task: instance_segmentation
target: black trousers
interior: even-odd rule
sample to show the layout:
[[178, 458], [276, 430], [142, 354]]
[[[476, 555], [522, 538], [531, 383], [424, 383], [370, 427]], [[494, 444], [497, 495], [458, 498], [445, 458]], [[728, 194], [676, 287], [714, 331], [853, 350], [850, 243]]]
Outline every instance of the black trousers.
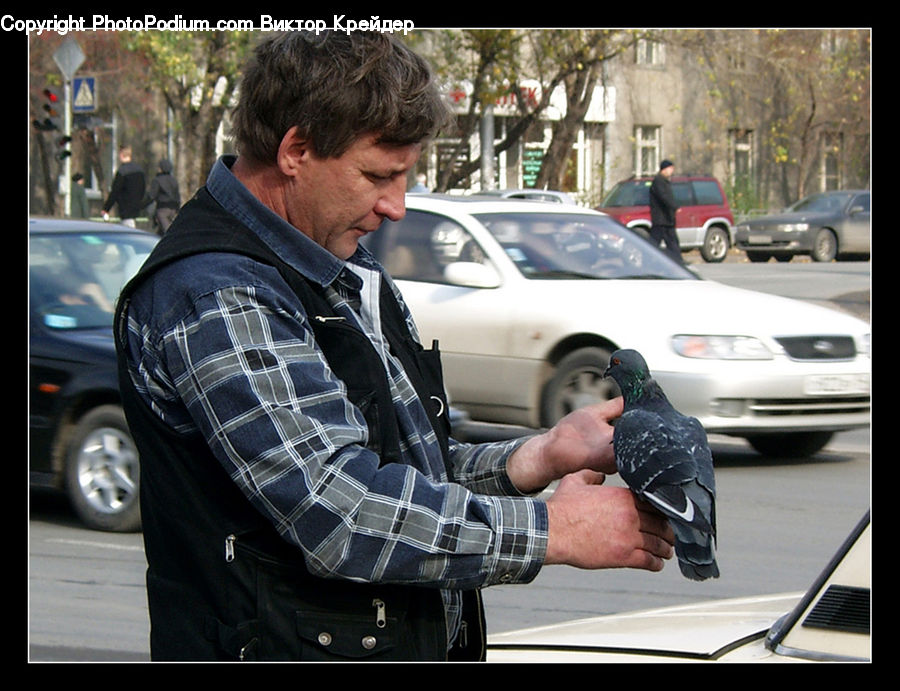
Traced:
[[650, 237], [653, 243], [658, 247], [665, 242], [665, 250], [676, 262], [683, 263], [680, 246], [678, 239], [676, 230], [674, 226], [667, 226], [653, 225], [650, 230]]

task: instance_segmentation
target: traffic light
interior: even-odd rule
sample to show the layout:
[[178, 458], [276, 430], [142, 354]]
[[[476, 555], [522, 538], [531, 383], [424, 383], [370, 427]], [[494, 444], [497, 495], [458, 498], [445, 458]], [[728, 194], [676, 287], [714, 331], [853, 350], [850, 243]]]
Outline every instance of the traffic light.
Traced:
[[42, 109], [45, 114], [43, 118], [33, 120], [33, 124], [36, 129], [40, 131], [53, 131], [61, 129], [60, 118], [62, 114], [62, 100], [57, 91], [48, 87], [43, 89], [42, 93], [43, 97]]
[[56, 154], [56, 159], [62, 161], [72, 155], [72, 152], [67, 148], [72, 141], [72, 137], [65, 135], [57, 138], [56, 142], [58, 150]]

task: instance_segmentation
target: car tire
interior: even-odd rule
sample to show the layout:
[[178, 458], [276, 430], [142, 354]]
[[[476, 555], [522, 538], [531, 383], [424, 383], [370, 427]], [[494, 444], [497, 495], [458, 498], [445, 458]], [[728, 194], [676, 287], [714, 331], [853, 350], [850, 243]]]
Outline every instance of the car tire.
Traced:
[[767, 252], [747, 251], [746, 253], [748, 258], [751, 263], [764, 263], [768, 262], [772, 258], [772, 254]]
[[813, 261], [820, 262], [830, 262], [836, 259], [838, 247], [836, 236], [832, 231], [826, 228], [820, 228], [814, 237], [811, 252], [811, 257]]
[[717, 226], [712, 226], [707, 232], [702, 246], [700, 250], [702, 258], [709, 263], [717, 263], [721, 262], [726, 258], [730, 245], [729, 233], [724, 229]]
[[73, 433], [66, 452], [65, 484], [67, 495], [77, 515], [90, 529], [120, 532], [133, 532], [140, 529], [139, 480], [139, 459], [137, 449], [129, 431], [123, 410], [118, 405], [104, 405], [93, 409], [80, 418]]
[[759, 453], [766, 456], [778, 458], [801, 458], [814, 455], [828, 444], [834, 436], [834, 432], [825, 431], [821, 432], [801, 432], [781, 433], [751, 436], [747, 438], [748, 443]]
[[544, 388], [541, 406], [541, 426], [551, 427], [569, 412], [587, 405], [612, 399], [621, 394], [613, 379], [603, 377], [612, 352], [600, 347], [585, 347], [573, 351], [560, 360], [553, 375]]

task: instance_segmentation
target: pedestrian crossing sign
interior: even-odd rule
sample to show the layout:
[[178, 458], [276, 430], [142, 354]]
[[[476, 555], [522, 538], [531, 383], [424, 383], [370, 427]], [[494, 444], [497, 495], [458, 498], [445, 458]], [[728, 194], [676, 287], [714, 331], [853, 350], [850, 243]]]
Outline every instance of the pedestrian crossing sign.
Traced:
[[96, 108], [96, 81], [94, 77], [75, 77], [72, 82], [72, 113], [80, 113], [93, 112]]

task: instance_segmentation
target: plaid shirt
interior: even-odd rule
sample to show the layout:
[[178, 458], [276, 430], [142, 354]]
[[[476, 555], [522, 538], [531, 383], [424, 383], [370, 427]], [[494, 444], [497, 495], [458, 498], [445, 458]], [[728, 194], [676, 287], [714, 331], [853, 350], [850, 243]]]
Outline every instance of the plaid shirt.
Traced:
[[[434, 586], [443, 589], [451, 641], [455, 630], [459, 588], [532, 581], [542, 565], [547, 536], [547, 509], [541, 501], [519, 495], [506, 474], [505, 461], [522, 440], [475, 445], [450, 442], [450, 461], [455, 482], [449, 483], [440, 450], [423, 408], [399, 362], [383, 347], [377, 316], [378, 280], [390, 280], [362, 247], [348, 263], [339, 260], [261, 205], [230, 173], [228, 158], [216, 163], [206, 185], [211, 194], [304, 276], [323, 285], [335, 312], [367, 333], [379, 349], [388, 374], [402, 438], [403, 463], [379, 466], [379, 458], [365, 447], [368, 431], [361, 413], [347, 400], [343, 383], [334, 377], [313, 337], [307, 314], [277, 270], [240, 255], [205, 252], [164, 267], [134, 293], [128, 312], [130, 372], [139, 392], [166, 423], [177, 430], [199, 432], [247, 498], [272, 522], [280, 534], [303, 550], [309, 570], [318, 576]], [[403, 305], [406, 320], [417, 337], [411, 316]]]

